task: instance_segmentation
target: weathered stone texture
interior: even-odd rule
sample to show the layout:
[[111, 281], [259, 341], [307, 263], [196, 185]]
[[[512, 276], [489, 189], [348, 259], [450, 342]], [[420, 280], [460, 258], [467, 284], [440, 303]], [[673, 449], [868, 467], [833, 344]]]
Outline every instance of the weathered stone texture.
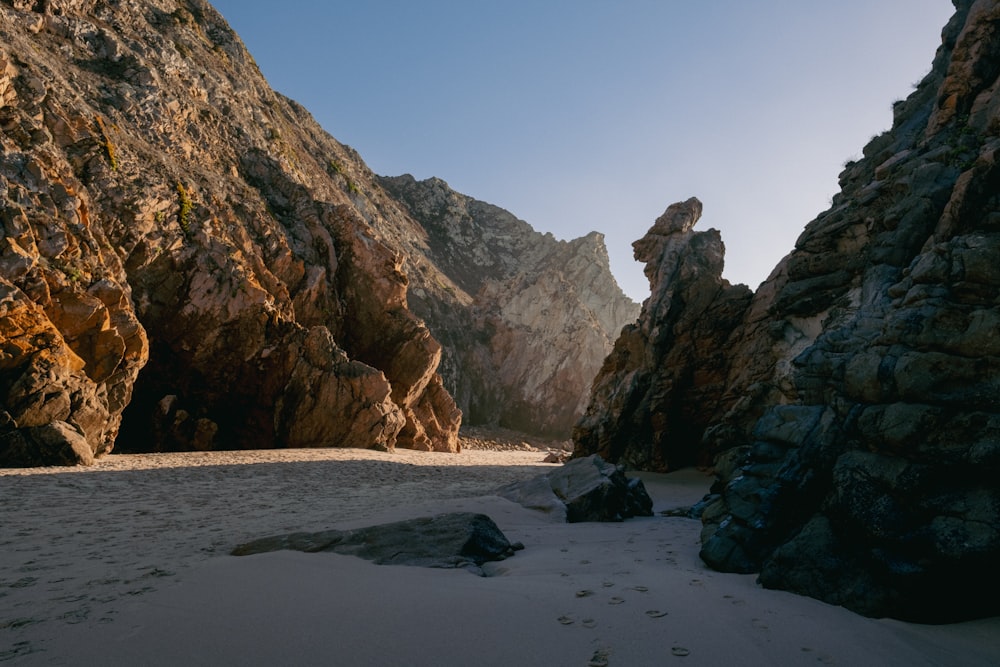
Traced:
[[626, 326], [594, 381], [590, 406], [573, 431], [577, 457], [594, 454], [641, 469], [666, 471], [706, 461], [699, 449], [703, 430], [729, 406], [722, 401], [728, 364], [726, 354], [728, 337], [741, 318], [752, 293], [743, 285], [732, 286], [721, 277], [724, 249], [718, 231], [692, 232], [702, 212], [702, 204], [695, 198], [670, 206], [643, 238], [633, 244], [636, 260], [644, 262], [652, 291], [637, 322]]
[[380, 229], [379, 210], [407, 219], [356, 154], [327, 135], [299, 105], [272, 92], [237, 37], [207, 2], [156, 0], [101, 3], [68, 1], [55, 3], [0, 2], [0, 228], [0, 386], [5, 464], [40, 462], [26, 451], [39, 433], [21, 431], [52, 424], [67, 437], [63, 452], [80, 449], [66, 427], [86, 440], [93, 457], [119, 447], [142, 450], [308, 446], [407, 447], [455, 451], [461, 414], [436, 375], [441, 347], [406, 306], [407, 280], [399, 250]]
[[416, 180], [409, 175], [379, 179], [393, 197], [402, 202], [420, 226], [397, 242], [405, 251], [411, 283], [409, 304], [443, 345], [442, 379], [463, 411], [467, 424], [498, 426], [541, 436], [566, 438], [587, 405], [590, 385], [619, 330], [637, 316], [638, 306], [623, 294], [611, 274], [602, 235], [595, 233], [567, 242], [539, 232], [504, 210], [452, 191], [441, 179]]
[[[724, 370], [721, 399], [707, 404], [720, 410], [705, 424], [699, 452], [714, 459], [719, 478], [704, 512], [702, 557], [712, 566], [726, 571], [759, 572], [763, 585], [800, 592], [865, 613], [925, 621], [948, 621], [1000, 612], [1000, 488], [995, 481], [1000, 470], [1000, 300], [1000, 30], [1000, 4], [986, 0], [960, 0], [929, 73], [908, 99], [894, 104], [894, 128], [870, 141], [861, 160], [846, 165], [830, 209], [808, 224], [793, 249], [757, 291], [732, 330], [719, 331], [713, 348]], [[658, 354], [663, 379], [673, 381], [658, 402], [636, 407], [610, 392], [634, 422], [692, 423], [689, 417], [660, 409], [696, 397], [703, 383], [676, 383], [678, 369], [706, 363], [706, 351], [684, 338]], [[645, 451], [660, 452], [668, 462], [677, 439], [658, 442], [647, 436], [631, 448], [607, 453], [637, 463]], [[649, 354], [653, 346], [641, 339], [626, 349], [632, 357]], [[585, 453], [602, 440], [589, 435], [577, 442]], [[670, 311], [660, 324], [668, 329], [682, 317]], [[685, 282], [672, 278], [674, 290], [683, 290]], [[670, 355], [695, 358], [681, 364]]]

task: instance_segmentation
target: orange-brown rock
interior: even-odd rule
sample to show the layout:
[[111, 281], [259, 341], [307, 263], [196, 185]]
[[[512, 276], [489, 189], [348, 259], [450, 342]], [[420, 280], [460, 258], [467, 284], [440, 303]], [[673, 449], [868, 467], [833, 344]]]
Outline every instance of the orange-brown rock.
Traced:
[[[134, 450], [331, 446], [456, 450], [461, 415], [436, 373], [441, 347], [408, 308], [404, 260], [384, 230], [406, 217], [355, 153], [326, 134], [300, 106], [272, 91], [231, 29], [207, 3], [127, 0], [113, 4], [82, 1], [31, 3], [0, 1], [0, 283], [5, 295], [0, 331], [0, 391], [3, 395], [0, 456], [7, 465], [72, 461], [83, 439], [92, 457], [119, 447]], [[68, 430], [63, 454], [48, 456], [30, 443], [56, 440]], [[55, 424], [43, 437], [29, 429]]]

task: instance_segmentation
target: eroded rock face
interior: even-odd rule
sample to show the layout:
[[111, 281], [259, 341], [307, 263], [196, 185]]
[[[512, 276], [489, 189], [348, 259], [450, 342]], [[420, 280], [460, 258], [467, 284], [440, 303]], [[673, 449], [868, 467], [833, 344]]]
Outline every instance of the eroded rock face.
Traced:
[[635, 258], [643, 263], [652, 290], [637, 322], [625, 327], [594, 381], [591, 402], [586, 413], [574, 429], [575, 457], [593, 454], [640, 469], [666, 471], [706, 461], [706, 454], [699, 449], [703, 431], [729, 405], [723, 398], [728, 367], [727, 339], [741, 319], [752, 294], [744, 285], [731, 286], [722, 276], [724, 248], [718, 231], [696, 232], [692, 230], [702, 213], [702, 203], [694, 198], [670, 206], [643, 238], [633, 243]]
[[623, 294], [611, 274], [602, 235], [595, 233], [567, 242], [537, 232], [505, 210], [454, 192], [439, 178], [419, 182], [408, 175], [380, 180], [393, 197], [402, 202], [421, 227], [397, 243], [405, 248], [411, 282], [409, 305], [423, 319], [444, 348], [440, 375], [462, 409], [468, 424], [498, 426], [546, 437], [565, 438], [586, 407], [591, 383], [620, 328], [635, 319], [639, 307]]
[[93, 457], [117, 445], [132, 450], [331, 446], [456, 450], [461, 413], [436, 374], [442, 348], [407, 307], [407, 280], [400, 251], [379, 228], [406, 217], [354, 152], [327, 135], [300, 106], [272, 92], [235, 34], [206, 2], [157, 0], [102, 3], [65, 1], [44, 3], [0, 2], [0, 192], [0, 393], [3, 407], [0, 454], [6, 465], [40, 462], [27, 453], [39, 426], [56, 425], [45, 434], [46, 452], [65, 434], [56, 461], [66, 460], [84, 438]]
[[[87, 187], [70, 161], [68, 151], [79, 161], [88, 150], [99, 151], [101, 146], [88, 133], [97, 131], [95, 118], [70, 117], [52, 95], [40, 72], [16, 61], [9, 51], [0, 51], [0, 140], [4, 149], [0, 161], [0, 423], [0, 465], [89, 462], [112, 448], [137, 375], [148, 357], [148, 342], [130, 299], [131, 291], [120, 257], [113, 251]], [[10, 10], [0, 4], [5, 22], [12, 19]]]
[[[865, 146], [863, 159], [846, 166], [832, 207], [807, 226], [791, 252], [757, 291], [724, 346], [725, 375], [719, 413], [706, 425], [700, 451], [716, 460], [718, 494], [705, 510], [702, 557], [716, 569], [759, 573], [762, 584], [803, 593], [867, 614], [925, 621], [946, 621], [1000, 613], [1000, 576], [994, 566], [1000, 554], [1000, 487], [994, 482], [1000, 469], [1000, 223], [1000, 31], [1000, 5], [993, 1], [959, 1], [930, 72], [909, 98], [894, 105], [894, 127]], [[669, 391], [661, 402], [671, 406], [691, 395], [692, 385], [680, 385], [680, 397]], [[671, 414], [655, 412], [642, 418], [670, 420]]]

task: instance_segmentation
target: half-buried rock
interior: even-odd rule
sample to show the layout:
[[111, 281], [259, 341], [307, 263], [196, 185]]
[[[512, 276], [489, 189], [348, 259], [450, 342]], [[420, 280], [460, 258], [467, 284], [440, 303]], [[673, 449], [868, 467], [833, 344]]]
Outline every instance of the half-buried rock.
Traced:
[[483, 576], [481, 565], [487, 562], [503, 560], [522, 548], [520, 543], [511, 543], [490, 517], [482, 514], [458, 512], [419, 518], [345, 531], [331, 530], [311, 533], [301, 532], [259, 539], [236, 547], [231, 553], [237, 557], [281, 550], [293, 550], [305, 552], [330, 552], [355, 556], [381, 564], [406, 565], [440, 568], [463, 568]]
[[497, 491], [497, 495], [522, 505], [527, 508], [563, 516], [567, 522], [608, 521], [619, 521], [636, 516], [652, 516], [652, 501], [639, 478], [626, 478], [623, 467], [606, 462], [598, 454], [586, 457], [575, 459], [550, 473], [502, 487]]

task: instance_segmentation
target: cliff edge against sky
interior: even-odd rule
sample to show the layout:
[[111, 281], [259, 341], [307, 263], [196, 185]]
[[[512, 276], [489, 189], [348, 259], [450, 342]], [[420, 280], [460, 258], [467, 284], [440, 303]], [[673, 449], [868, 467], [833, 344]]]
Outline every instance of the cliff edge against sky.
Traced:
[[611, 273], [603, 237], [595, 232], [569, 242], [538, 232], [505, 210], [453, 191], [440, 179], [417, 181], [408, 175], [379, 180], [421, 226], [420, 243], [407, 252], [411, 282], [409, 308], [423, 318], [443, 348], [440, 373], [469, 425], [496, 426], [550, 438], [568, 439], [574, 423], [581, 417], [589, 399], [590, 385], [621, 328], [636, 319], [640, 307], [623, 294]]
[[635, 328], [628, 328], [595, 382], [594, 401], [576, 429], [577, 456], [599, 451], [613, 459], [662, 470], [694, 462], [714, 462], [719, 477], [704, 513], [702, 559], [722, 571], [759, 572], [762, 584], [803, 593], [868, 614], [941, 622], [1000, 612], [1000, 491], [995, 481], [1000, 468], [1000, 45], [1000, 5], [994, 0], [959, 0], [929, 73], [908, 98], [895, 103], [893, 128], [870, 141], [861, 160], [846, 164], [832, 206], [807, 225], [794, 248], [751, 297], [721, 280], [721, 245], [716, 234], [690, 231], [702, 207], [696, 200], [674, 205], [635, 246], [637, 258], [646, 261], [653, 292]]
[[[450, 241], [411, 216], [410, 205], [394, 199], [356, 153], [324, 132], [301, 106], [271, 90], [237, 36], [207, 2], [158, 0], [32, 2], [0, 1], [0, 142], [0, 226], [0, 465], [87, 462], [115, 447], [131, 451], [333, 446], [457, 450], [461, 411], [448, 391], [455, 391], [475, 420], [565, 437], [581, 412], [592, 376], [631, 306], [611, 278], [602, 242], [592, 235], [568, 244], [549, 239], [551, 261], [514, 275], [507, 264], [497, 273], [475, 263], [478, 256], [492, 253], [483, 223], [465, 226], [475, 234]], [[595, 331], [579, 353], [556, 360], [553, 332], [512, 320], [510, 303], [528, 298], [556, 322]], [[582, 274], [610, 305], [577, 301], [561, 312], [562, 289]], [[507, 368], [520, 359], [518, 372], [469, 383], [470, 370]], [[539, 235], [519, 220], [508, 243], [530, 245]], [[468, 295], [462, 265], [474, 265], [484, 294]], [[514, 418], [502, 412], [516, 386], [523, 392]], [[498, 218], [512, 215], [476, 202]], [[467, 200], [447, 189], [448, 201]]]

